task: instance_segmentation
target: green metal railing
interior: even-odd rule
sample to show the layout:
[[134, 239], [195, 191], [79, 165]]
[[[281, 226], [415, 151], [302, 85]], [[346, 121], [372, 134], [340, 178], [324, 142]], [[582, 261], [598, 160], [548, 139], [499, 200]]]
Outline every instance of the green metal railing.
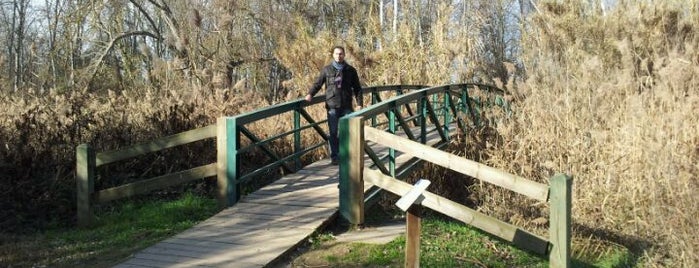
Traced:
[[[354, 211], [351, 204], [358, 204], [357, 198], [362, 198], [363, 202], [371, 202], [373, 197], [379, 196], [380, 188], [369, 189], [365, 196], [358, 196], [354, 190], [352, 183], [347, 180], [352, 172], [362, 172], [358, 170], [353, 171], [348, 163], [357, 151], [362, 155], [366, 154], [371, 160], [371, 168], [375, 168], [387, 175], [401, 179], [416, 167], [418, 160], [407, 161], [399, 167], [396, 163], [397, 154], [394, 148], [388, 148], [388, 152], [383, 155], [379, 155], [367, 144], [351, 144], [351, 135], [364, 135], [360, 133], [352, 133], [352, 125], [369, 125], [373, 127], [383, 127], [385, 131], [393, 134], [402, 133], [409, 139], [424, 144], [430, 142], [432, 147], [441, 148], [448, 144], [451, 136], [459, 133], [464, 134], [470, 130], [487, 122], [495, 123], [496, 119], [487, 117], [485, 112], [493, 108], [504, 110], [509, 114], [509, 106], [503, 97], [504, 91], [489, 85], [471, 83], [440, 86], [415, 90], [407, 93], [401, 92], [392, 98], [385, 100], [378, 98], [379, 101], [361, 110], [347, 115], [340, 119], [339, 130], [341, 144], [340, 149], [340, 213], [351, 222], [359, 222], [363, 216]], [[428, 135], [437, 133], [437, 139], [428, 139]], [[454, 132], [454, 128], [459, 131]]]
[[[308, 107], [324, 105], [324, 96], [317, 96], [309, 102], [301, 99], [267, 107], [235, 116], [218, 118], [215, 124], [113, 151], [98, 152], [88, 144], [82, 144], [76, 148], [76, 177], [78, 216], [79, 225], [88, 225], [92, 217], [91, 204], [107, 202], [199, 179], [216, 176], [217, 180], [219, 205], [226, 207], [235, 204], [240, 198], [245, 186], [256, 182], [257, 178], [268, 177], [266, 173], [280, 168], [287, 173], [294, 172], [302, 167], [301, 157], [324, 146], [328, 138], [325, 125], [327, 121], [324, 113], [315, 119]], [[212, 138], [216, 138], [217, 154], [216, 163], [146, 179], [106, 189], [95, 189], [96, 171], [101, 166], [170, 148]], [[365, 103], [378, 104], [384, 99], [392, 98], [424, 87], [416, 85], [393, 85], [363, 88]], [[255, 124], [261, 123], [265, 120], [274, 120], [279, 118], [293, 120], [290, 128], [273, 130], [265, 128], [259, 133], [255, 133]], [[313, 144], [302, 141], [302, 131], [311, 130], [321, 137], [321, 141]], [[270, 160], [262, 163], [241, 162], [253, 154], [262, 154]], [[274, 143], [281, 143], [283, 147], [290, 147], [288, 143], [294, 144], [292, 150], [275, 150]], [[379, 124], [380, 118], [373, 118]]]

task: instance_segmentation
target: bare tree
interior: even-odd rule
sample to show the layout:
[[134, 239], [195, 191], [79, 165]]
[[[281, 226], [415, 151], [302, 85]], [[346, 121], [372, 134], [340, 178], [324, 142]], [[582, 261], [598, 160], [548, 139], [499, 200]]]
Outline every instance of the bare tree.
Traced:
[[7, 28], [5, 29], [6, 47], [6, 58], [8, 61], [7, 72], [8, 70], [8, 77], [11, 82], [11, 87], [13, 91], [17, 91], [22, 82], [22, 72], [24, 61], [24, 53], [25, 55], [24, 45], [26, 36], [27, 18], [27, 13], [29, 4], [29, 0], [17, 0], [10, 2], [0, 4], [2, 8], [3, 23]]

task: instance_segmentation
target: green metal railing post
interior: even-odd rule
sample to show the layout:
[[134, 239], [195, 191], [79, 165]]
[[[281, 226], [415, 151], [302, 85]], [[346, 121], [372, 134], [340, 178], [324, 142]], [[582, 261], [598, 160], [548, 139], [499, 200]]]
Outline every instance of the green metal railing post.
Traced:
[[451, 96], [448, 89], [444, 91], [443, 109], [444, 125], [444, 133], [446, 134], [447, 140], [447, 141], [450, 139], [449, 130], [450, 132], [449, 125], [451, 122], [451, 114], [449, 110], [450, 104], [451, 106], [450, 100], [451, 102]]
[[[389, 133], [394, 134], [396, 133], [396, 118], [395, 111], [396, 107], [392, 106], [389, 110]], [[395, 177], [396, 164], [395, 161], [395, 149], [391, 148], [389, 148], [389, 166], [390, 176]]]
[[571, 234], [572, 192], [572, 178], [564, 174], [556, 174], [550, 181], [550, 232], [549, 230], [551, 247], [549, 254], [549, 261], [550, 267], [571, 267], [570, 254], [571, 256]]
[[425, 95], [420, 98], [420, 106], [419, 111], [421, 115], [420, 118], [420, 141], [422, 144], [426, 144], [427, 140], [426, 126], [427, 124], [428, 109], [427, 96]]
[[240, 194], [240, 185], [238, 181], [240, 173], [238, 149], [240, 148], [240, 130], [236, 121], [236, 117], [222, 117], [217, 119], [217, 170], [218, 202], [220, 207], [229, 207], [235, 204], [239, 200]]
[[93, 214], [91, 204], [92, 194], [94, 191], [94, 185], [96, 165], [96, 154], [89, 144], [82, 144], [76, 147], [76, 169], [77, 203], [77, 216], [78, 226], [83, 227], [89, 226], [93, 220]]
[[[301, 135], [300, 131], [301, 125], [301, 117], [300, 113], [297, 108], [297, 110], [294, 110], [294, 153], [295, 155], [299, 152], [301, 151]], [[295, 168], [297, 170], [301, 169], [301, 165], [300, 156], [294, 156]]]
[[[373, 91], [371, 95], [372, 99], [372, 105], [378, 103], [378, 99], [376, 94], [378, 94], [379, 93], [375, 91], [374, 93]], [[376, 127], [377, 123], [377, 119], [375, 114], [374, 116], [371, 117], [371, 125], [372, 127]]]

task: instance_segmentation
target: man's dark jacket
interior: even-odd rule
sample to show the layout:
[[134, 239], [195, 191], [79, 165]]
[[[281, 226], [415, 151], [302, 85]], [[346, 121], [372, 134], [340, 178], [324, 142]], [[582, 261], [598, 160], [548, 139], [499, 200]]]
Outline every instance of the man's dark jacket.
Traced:
[[[352, 94], [355, 97], [357, 105], [362, 106], [362, 91], [357, 72], [355, 68], [345, 62], [344, 67], [340, 72], [331, 64], [326, 66], [322, 69], [320, 74], [310, 88], [308, 94], [314, 96], [321, 88], [325, 83], [326, 91], [326, 109], [352, 109]], [[339, 74], [342, 76], [341, 85], [339, 89], [334, 81], [335, 81]]]

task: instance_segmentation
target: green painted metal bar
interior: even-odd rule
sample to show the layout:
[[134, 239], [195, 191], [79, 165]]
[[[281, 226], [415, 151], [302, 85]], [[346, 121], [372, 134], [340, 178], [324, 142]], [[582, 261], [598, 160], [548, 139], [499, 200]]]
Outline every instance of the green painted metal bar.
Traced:
[[[401, 111], [398, 111], [393, 114], [395, 118], [398, 122], [405, 133], [408, 137], [409, 139], [414, 140], [415, 138], [410, 127], [403, 118], [400, 112]], [[397, 107], [396, 110], [399, 110], [399, 107]]]
[[479, 125], [478, 119], [473, 108], [471, 103], [471, 99], [468, 93], [468, 90], [464, 90], [463, 92], [462, 90], [462, 101], [467, 109], [470, 116], [474, 125]]
[[437, 111], [439, 111], [438, 107], [436, 107], [436, 106], [438, 102], [438, 96], [436, 94], [432, 94], [434, 95], [431, 95], [432, 100], [431, 103], [433, 105], [431, 105], [432, 110]]
[[[395, 177], [395, 171], [396, 165], [395, 160], [395, 149], [391, 148], [389, 148], [389, 168], [390, 176]], [[394, 134], [396, 133], [395, 116], [396, 118], [394, 109], [390, 109], [392, 110], [389, 110], [389, 133]]]
[[[257, 144], [261, 140], [257, 137], [246, 128], [243, 126], [239, 126], [239, 131], [248, 138], [254, 143]], [[281, 158], [274, 152], [265, 145], [263, 144], [258, 146], [270, 157], [275, 161], [279, 162]], [[294, 172], [292, 168], [286, 164], [287, 163], [282, 162], [282, 165], [286, 172], [292, 173]], [[240, 152], [237, 153], [240, 154]]]
[[371, 116], [380, 114], [385, 112], [393, 107], [399, 106], [408, 103], [413, 102], [426, 95], [428, 96], [436, 93], [443, 92], [446, 87], [444, 85], [439, 87], [427, 88], [405, 94], [399, 98], [395, 98], [375, 104], [371, 108], [363, 110], [359, 115], [367, 118]]
[[308, 152], [323, 146], [325, 145], [325, 142], [321, 142], [323, 143], [316, 144], [310, 147], [304, 149], [298, 152], [280, 159], [279, 161], [276, 161], [259, 168], [240, 177], [239, 180], [242, 183], [249, 182], [251, 178], [260, 174], [261, 173], [280, 166], [287, 161], [290, 161]]
[[[279, 139], [288, 135], [294, 134], [297, 131], [292, 129], [292, 130], [287, 131], [279, 134], [259, 141], [240, 148], [238, 151], [239, 153], [243, 153], [251, 150], [260, 146], [261, 145], [265, 145], [275, 140]], [[312, 128], [321, 123], [315, 123], [312, 125], [305, 125], [300, 127], [298, 131], [302, 131], [306, 129]]]
[[237, 118], [238, 124], [244, 125], [263, 119], [273, 116], [278, 115], [282, 113], [292, 111], [312, 104], [319, 103], [323, 101], [324, 96], [316, 96], [309, 104], [304, 100], [300, 100], [283, 103], [271, 106], [261, 109], [238, 115]]
[[[301, 116], [299, 112], [299, 109], [295, 109], [297, 110], [294, 110], [294, 154], [296, 155], [301, 149]], [[297, 170], [301, 169], [302, 165], [299, 156], [295, 156], [297, 157], [294, 157], [295, 169]]]
[[459, 115], [459, 111], [454, 102], [450, 102], [450, 105], [451, 111], [455, 119], [456, 119], [457, 127], [460, 129], [461, 133], [466, 133], [466, 128], [462, 118]]
[[[371, 104], [373, 105], [379, 102], [380, 102], [380, 97], [378, 96], [378, 92], [372, 92], [371, 97], [372, 97], [372, 101]], [[377, 120], [376, 115], [375, 115], [371, 117], [371, 125], [372, 127], [376, 127], [377, 125]]]
[[419, 126], [419, 119], [421, 115], [418, 113], [419, 114], [414, 114], [404, 118], [405, 121], [408, 122], [413, 122], [415, 127]]
[[443, 109], [444, 123], [443, 125], [447, 140], [451, 139], [450, 138], [449, 132], [450, 132], [449, 126], [451, 122], [451, 116], [450, 118], [451, 113], [449, 113], [448, 108], [450, 106], [451, 100], [450, 101], [451, 96], [448, 90], [447, 89], [444, 93], [443, 98]]
[[390, 174], [390, 172], [385, 166], [382, 162], [382, 161], [371, 147], [367, 145], [365, 145], [364, 149], [366, 153], [372, 161], [373, 162], [373, 166], [377, 167], [382, 173], [386, 174]]
[[225, 170], [225, 189], [219, 189], [225, 192], [225, 201], [227, 206], [231, 206], [237, 203], [240, 198], [241, 191], [240, 190], [241, 187], [238, 181], [238, 177], [240, 176], [240, 157], [237, 151], [241, 144], [240, 133], [236, 117], [228, 117], [224, 119], [225, 121], [225, 131], [226, 141], [224, 147], [226, 157]]
[[320, 121], [316, 123], [310, 115], [303, 109], [299, 110], [298, 110], [302, 117], [304, 117], [309, 123], [324, 140], [329, 140], [329, 136], [328, 135], [319, 125], [319, 124], [327, 122], [327, 119]]
[[438, 132], [443, 141], [447, 141], [448, 139], [445, 134], [437, 116], [432, 106], [428, 100], [428, 104], [426, 106], [428, 110], [428, 117], [436, 127], [436, 129]]
[[413, 112], [411, 106], [410, 108], [410, 103], [405, 103], [404, 106], [408, 115], [409, 116], [405, 118], [406, 122], [413, 122], [413, 126], [418, 126], [418, 122], [417, 124], [414, 120], [418, 116]]
[[420, 142], [425, 145], [426, 141], [427, 131], [426, 132], [427, 115], [428, 111], [426, 106], [430, 104], [427, 103], [427, 98], [425, 95], [424, 97], [420, 99], [420, 129]]

